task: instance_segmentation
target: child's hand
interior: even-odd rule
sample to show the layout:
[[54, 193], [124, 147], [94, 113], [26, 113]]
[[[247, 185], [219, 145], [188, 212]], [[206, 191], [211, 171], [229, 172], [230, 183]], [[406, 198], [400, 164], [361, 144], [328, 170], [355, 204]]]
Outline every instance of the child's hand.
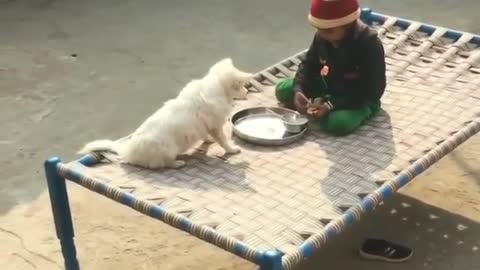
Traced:
[[301, 92], [297, 92], [295, 93], [294, 102], [295, 107], [300, 113], [304, 113], [307, 109], [310, 104], [311, 106], [311, 103], [305, 95]]
[[307, 114], [310, 115], [315, 118], [318, 119], [324, 118], [329, 112], [330, 111], [328, 107], [323, 103], [321, 104], [314, 104], [310, 105], [307, 109]]

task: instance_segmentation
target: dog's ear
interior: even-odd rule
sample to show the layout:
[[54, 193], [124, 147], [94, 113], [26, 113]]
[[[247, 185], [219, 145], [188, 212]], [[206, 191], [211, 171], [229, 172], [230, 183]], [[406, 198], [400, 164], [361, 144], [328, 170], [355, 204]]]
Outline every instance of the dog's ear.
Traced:
[[226, 64], [233, 66], [233, 62], [231, 58], [225, 58], [224, 60]]
[[216, 62], [210, 69], [211, 71], [218, 72], [224, 72], [228, 70], [231, 70], [233, 66], [232, 60], [229, 58], [225, 58]]
[[233, 62], [231, 58], [225, 58], [221, 60], [220, 59], [219, 64], [222, 66], [233, 66]]

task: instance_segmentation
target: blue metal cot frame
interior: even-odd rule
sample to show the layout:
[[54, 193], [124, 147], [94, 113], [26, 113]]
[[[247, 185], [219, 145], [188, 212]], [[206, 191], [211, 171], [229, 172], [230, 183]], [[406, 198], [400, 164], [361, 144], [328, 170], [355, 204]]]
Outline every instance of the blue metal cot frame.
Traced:
[[[372, 211], [380, 201], [387, 199], [397, 190], [405, 185], [441, 158], [480, 131], [480, 121], [473, 120], [462, 129], [447, 139], [403, 171], [394, 179], [386, 183], [371, 194], [362, 199], [360, 204], [347, 210], [340, 219], [329, 223], [322, 234], [310, 236], [293, 254], [283, 254], [277, 250], [260, 251], [247, 246], [238, 240], [221, 235], [207, 227], [200, 227], [191, 223], [189, 219], [169, 212], [160, 206], [141, 201], [128, 193], [98, 182], [93, 182], [74, 169], [68, 168], [56, 157], [48, 159], [44, 164], [50, 199], [57, 237], [60, 242], [66, 270], [79, 270], [80, 266], [77, 257], [74, 239], [74, 231], [65, 179], [67, 179], [113, 199], [122, 204], [128, 206], [149, 216], [163, 221], [175, 227], [216, 245], [256, 264], [263, 270], [276, 270], [293, 269], [301, 260], [311, 257], [325, 242], [343, 231], [344, 227], [354, 224], [365, 212]], [[376, 22], [383, 24], [389, 16], [373, 12], [369, 9], [363, 9], [361, 19], [370, 25]], [[77, 162], [85, 166], [93, 166], [99, 162], [99, 157], [93, 154], [81, 157]], [[464, 33], [453, 30], [447, 30], [445, 37], [455, 40], [459, 39]], [[419, 30], [430, 35], [438, 28], [424, 23]], [[398, 19], [395, 25], [406, 29], [412, 22], [402, 19]], [[480, 36], [474, 36], [470, 42], [480, 46]]]

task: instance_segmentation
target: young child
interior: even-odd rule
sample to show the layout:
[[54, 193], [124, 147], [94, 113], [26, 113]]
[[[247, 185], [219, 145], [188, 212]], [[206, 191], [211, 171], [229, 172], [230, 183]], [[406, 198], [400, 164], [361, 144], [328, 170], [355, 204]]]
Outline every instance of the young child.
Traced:
[[377, 33], [359, 20], [361, 11], [357, 0], [312, 0], [308, 19], [311, 25], [316, 28], [316, 33], [303, 61], [300, 65], [294, 78], [281, 81], [276, 87], [276, 98], [287, 107], [293, 108], [302, 113], [307, 113], [318, 120], [320, 126], [324, 131], [336, 135], [345, 135], [353, 132], [376, 114], [380, 110], [381, 104], [380, 99], [384, 92], [386, 85], [384, 50], [381, 40], [377, 37]]
[[[381, 41], [374, 30], [370, 28], [359, 20], [361, 11], [357, 0], [312, 0], [308, 20], [317, 31], [304, 59], [300, 65], [294, 78], [285, 80], [279, 83], [276, 88], [277, 99], [287, 107], [292, 107], [302, 113], [306, 113], [318, 121], [321, 128], [327, 132], [336, 135], [345, 135], [353, 132], [378, 113], [381, 107], [380, 100], [386, 88], [385, 62], [384, 49]], [[382, 260], [390, 262], [402, 262], [410, 258], [413, 252], [409, 248], [381, 239], [366, 239], [360, 249], [361, 256], [365, 258]]]

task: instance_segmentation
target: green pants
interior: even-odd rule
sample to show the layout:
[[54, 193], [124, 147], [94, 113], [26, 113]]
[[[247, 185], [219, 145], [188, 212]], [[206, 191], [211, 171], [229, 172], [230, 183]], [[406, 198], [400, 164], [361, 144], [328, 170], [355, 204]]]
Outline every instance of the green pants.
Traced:
[[[378, 113], [381, 107], [380, 101], [373, 101], [359, 108], [345, 110], [343, 109], [331, 111], [325, 118], [318, 120], [318, 127], [328, 133], [339, 136], [347, 135], [353, 132], [364, 124]], [[286, 79], [276, 84], [276, 94], [277, 100], [288, 107], [292, 106], [294, 97], [293, 83], [293, 79]], [[324, 96], [323, 84], [319, 83], [318, 86], [319, 89], [315, 89], [317, 95], [314, 97]]]

